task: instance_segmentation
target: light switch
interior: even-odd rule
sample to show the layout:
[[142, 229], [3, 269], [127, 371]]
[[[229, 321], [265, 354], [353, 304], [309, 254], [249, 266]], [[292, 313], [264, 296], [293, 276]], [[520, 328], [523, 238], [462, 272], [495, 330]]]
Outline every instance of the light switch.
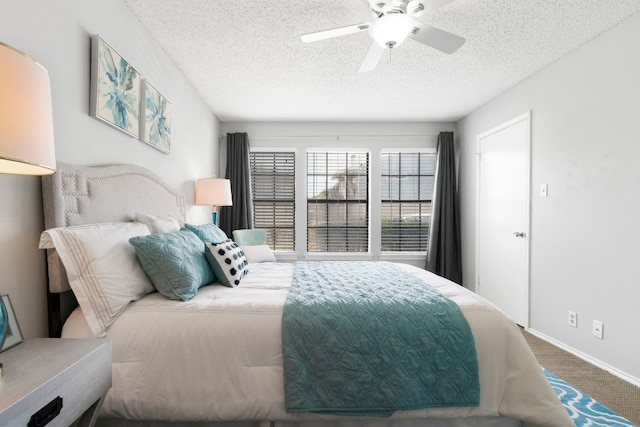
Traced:
[[543, 197], [547, 197], [548, 195], [548, 184], [546, 183], [542, 184], [541, 183], [540, 190], [540, 196]]

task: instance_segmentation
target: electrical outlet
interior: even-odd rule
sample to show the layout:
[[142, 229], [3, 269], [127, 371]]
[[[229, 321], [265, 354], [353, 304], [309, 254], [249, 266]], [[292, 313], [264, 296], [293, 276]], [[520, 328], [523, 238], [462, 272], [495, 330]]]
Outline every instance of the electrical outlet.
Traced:
[[569, 311], [568, 314], [568, 324], [573, 327], [576, 327], [577, 329], [577, 313], [573, 311]]
[[593, 321], [593, 326], [592, 333], [594, 337], [601, 339], [603, 339], [603, 322], [596, 320]]

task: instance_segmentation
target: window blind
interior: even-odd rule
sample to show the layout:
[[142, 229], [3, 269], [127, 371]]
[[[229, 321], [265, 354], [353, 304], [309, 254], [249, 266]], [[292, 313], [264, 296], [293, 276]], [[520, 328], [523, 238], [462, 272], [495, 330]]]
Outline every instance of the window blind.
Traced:
[[267, 230], [267, 244], [274, 250], [295, 251], [295, 152], [250, 152], [250, 163], [252, 183], [252, 197], [253, 203], [254, 227]]
[[404, 152], [400, 153], [381, 153], [381, 251], [386, 252], [411, 251], [426, 252], [428, 244], [429, 231], [431, 216], [431, 206], [434, 184], [435, 154], [418, 152]]
[[369, 235], [368, 231], [369, 217], [369, 154], [362, 152], [308, 152], [307, 157], [307, 252], [369, 252]]

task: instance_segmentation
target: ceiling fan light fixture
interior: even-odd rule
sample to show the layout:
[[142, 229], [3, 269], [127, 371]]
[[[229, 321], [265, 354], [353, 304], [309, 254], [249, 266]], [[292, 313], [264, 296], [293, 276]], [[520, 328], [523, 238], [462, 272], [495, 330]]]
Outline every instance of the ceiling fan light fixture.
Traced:
[[370, 28], [370, 36], [381, 46], [390, 49], [400, 45], [414, 29], [414, 20], [411, 16], [399, 13], [393, 13], [381, 17], [372, 24]]
[[416, 17], [420, 17], [424, 16], [425, 12], [425, 7], [422, 0], [411, 0], [407, 5], [406, 9], [408, 14], [411, 16]]

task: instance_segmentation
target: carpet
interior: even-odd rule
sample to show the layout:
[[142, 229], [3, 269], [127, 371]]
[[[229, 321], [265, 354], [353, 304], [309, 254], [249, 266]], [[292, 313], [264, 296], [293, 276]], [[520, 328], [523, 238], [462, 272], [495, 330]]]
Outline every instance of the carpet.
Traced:
[[576, 427], [638, 427], [637, 425], [622, 417], [612, 410], [581, 391], [565, 381], [553, 373], [545, 369], [544, 373], [573, 421]]

